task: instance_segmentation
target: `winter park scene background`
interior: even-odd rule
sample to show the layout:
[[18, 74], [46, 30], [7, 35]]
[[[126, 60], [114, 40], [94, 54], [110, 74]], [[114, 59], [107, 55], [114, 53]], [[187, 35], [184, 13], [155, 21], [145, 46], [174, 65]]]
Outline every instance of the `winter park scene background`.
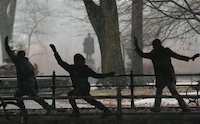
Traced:
[[[86, 58], [86, 54], [83, 51], [84, 48], [83, 43], [88, 34], [91, 33], [91, 35], [94, 39], [94, 46], [95, 52], [91, 55], [94, 62], [92, 65], [93, 70], [100, 73], [103, 72], [102, 67], [102, 59], [100, 47], [97, 36], [89, 20], [84, 4], [82, 0], [17, 0], [14, 19], [12, 43], [10, 44], [14, 50], [25, 50], [29, 59], [37, 68], [37, 76], [41, 76], [52, 75], [53, 71], [55, 71], [57, 75], [68, 75], [68, 73], [59, 66], [54, 58], [53, 53], [48, 44], [54, 44], [57, 48], [63, 60], [73, 65], [73, 56], [77, 53], [82, 53]], [[156, 9], [159, 3], [153, 2], [150, 0], [144, 0], [143, 7], [142, 27], [143, 36], [142, 41], [143, 51], [150, 52], [152, 49], [151, 43], [153, 39], [158, 38], [162, 39], [164, 47], [168, 47], [177, 53], [188, 56], [192, 56], [193, 54], [200, 53], [199, 24], [199, 13], [195, 16], [196, 18], [189, 20], [189, 12], [180, 19], [176, 19], [172, 12], [177, 8], [176, 4], [170, 3], [160, 7]], [[133, 60], [131, 51], [135, 49], [131, 47], [132, 17], [131, 8], [132, 4], [132, 0], [117, 0], [119, 21], [120, 43], [121, 52], [125, 73], [117, 72], [119, 74], [129, 74], [132, 69], [132, 62]], [[186, 62], [172, 59], [176, 74], [200, 74], [200, 60], [199, 58], [194, 61]], [[116, 95], [116, 88], [109, 82], [105, 84], [111, 86], [100, 88], [92, 87], [91, 95]], [[177, 84], [194, 84], [192, 85], [198, 84], [198, 80], [200, 80], [200, 76], [194, 76], [177, 76]], [[152, 107], [154, 103], [154, 98], [149, 98], [145, 99], [135, 99], [135, 106], [140, 107]], [[146, 86], [148, 87], [135, 89], [135, 93], [139, 95], [155, 95], [155, 87], [151, 86]], [[142, 69], [142, 74], [154, 74], [153, 66], [150, 60], [144, 59], [142, 61], [143, 71]], [[162, 106], [178, 106], [177, 100], [172, 98], [162, 99]], [[148, 76], [143, 79], [139, 78], [138, 84], [154, 84], [155, 82], [154, 76]], [[70, 108], [70, 105], [67, 100], [56, 100], [56, 108]], [[190, 5], [195, 11], [199, 11], [200, 3], [198, 0], [188, 0]], [[26, 107], [34, 109], [43, 107], [32, 101], [28, 100], [25, 101]], [[116, 106], [116, 100], [100, 100], [107, 106]], [[64, 83], [71, 81], [67, 78], [58, 79], [57, 85], [69, 85]], [[185, 88], [177, 88], [181, 95], [186, 95], [188, 86]], [[122, 95], [130, 95], [130, 91], [128, 85], [122, 91]], [[121, 102], [123, 106], [130, 106], [130, 99], [125, 99]], [[96, 85], [99, 80], [91, 78], [89, 80], [92, 86]], [[2, 59], [4, 59], [1, 51], [0, 54], [1, 66], [8, 64]], [[92, 107], [80, 100], [79, 107]], [[192, 95], [197, 95], [197, 90], [193, 90], [189, 93]], [[67, 95], [66, 91], [59, 92], [59, 95]], [[8, 79], [4, 81], [12, 82], [14, 87], [15, 81]], [[169, 95], [169, 91], [165, 90], [163, 94], [165, 95]], [[51, 78], [48, 78], [48, 85], [51, 86]], [[12, 96], [13, 90], [5, 93]], [[183, 2], [178, 3], [183, 6], [187, 5]], [[130, 84], [129, 78], [124, 84]], [[189, 103], [189, 99], [185, 98], [186, 103]], [[51, 104], [52, 100], [46, 100]], [[6, 11], [9, 17], [9, 10]], [[3, 89], [3, 84], [1, 84], [1, 89]], [[1, 94], [5, 94], [2, 90], [1, 90]], [[99, 4], [98, 0], [94, 3]], [[44, 81], [37, 80], [39, 83]], [[172, 16], [167, 16], [166, 13], [170, 15]], [[167, 12], [163, 14], [166, 10]]]

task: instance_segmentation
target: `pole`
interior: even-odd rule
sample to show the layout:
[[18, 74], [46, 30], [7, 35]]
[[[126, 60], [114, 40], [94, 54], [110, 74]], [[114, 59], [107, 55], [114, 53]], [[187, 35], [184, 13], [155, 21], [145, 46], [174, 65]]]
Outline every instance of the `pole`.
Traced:
[[53, 96], [52, 101], [52, 105], [55, 109], [56, 108], [55, 101], [55, 87], [56, 89], [55, 82], [55, 77], [56, 79], [55, 71], [53, 71], [52, 80], [52, 88], [51, 86], [52, 90], [52, 96]]
[[131, 83], [130, 87], [131, 93], [131, 107], [133, 110], [134, 106], [134, 97], [133, 99], [134, 95], [134, 90], [133, 77], [133, 71], [131, 69], [130, 77]]

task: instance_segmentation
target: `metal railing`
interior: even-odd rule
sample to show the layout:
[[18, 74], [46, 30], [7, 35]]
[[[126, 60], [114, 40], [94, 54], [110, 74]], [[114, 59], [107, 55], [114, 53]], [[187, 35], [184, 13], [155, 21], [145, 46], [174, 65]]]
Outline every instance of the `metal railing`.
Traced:
[[[130, 74], [124, 75], [115, 75], [114, 78], [121, 77], [127, 77], [127, 81], [129, 81], [130, 82], [125, 85], [117, 85], [115, 86], [116, 90], [116, 95], [92, 96], [91, 97], [98, 99], [115, 99], [117, 102], [117, 112], [121, 117], [122, 109], [123, 109], [122, 102], [123, 99], [130, 99], [130, 109], [134, 109], [135, 107], [135, 99], [136, 99], [155, 98], [160, 96], [152, 95], [136, 95], [134, 92], [137, 87], [152, 87], [156, 86], [154, 84], [150, 84], [145, 82], [145, 84], [141, 84], [140, 82], [141, 80], [137, 81], [140, 83], [137, 83], [136, 78], [140, 77], [142, 79], [145, 77], [154, 77], [154, 75], [143, 75], [138, 74], [136, 75], [132, 73], [132, 71], [131, 70]], [[68, 78], [71, 76], [57, 76], [54, 71], [52, 75], [50, 76], [39, 76], [36, 78], [51, 78], [52, 84], [50, 87], [52, 91], [48, 91], [53, 95], [44, 96], [40, 96], [45, 99], [50, 99], [52, 100], [52, 104], [56, 109], [56, 100], [61, 99], [68, 99], [71, 97], [69, 96], [57, 96], [56, 93], [56, 89], [59, 88], [68, 88], [72, 86], [57, 86], [56, 83], [56, 78], [60, 77], [63, 78]], [[198, 86], [196, 85], [197, 84], [193, 85], [192, 82], [196, 81], [195, 82], [199, 79], [200, 79], [200, 74], [178, 74], [177, 77], [189, 77], [191, 82], [190, 84], [177, 84], [177, 86], [188, 87], [188, 88], [191, 87]], [[181, 95], [180, 97], [186, 98], [190, 98], [193, 99], [188, 102], [195, 102], [198, 106], [198, 101], [199, 95], [191, 95], [185, 94], [187, 95]], [[130, 91], [130, 95], [123, 95], [121, 92], [123, 86], [124, 88], [124, 86], [128, 87]], [[17, 98], [15, 98], [11, 96], [2, 96], [2, 99], [5, 100], [13, 100]], [[178, 96], [168, 95], [163, 95], [159, 97], [166, 98], [174, 98]], [[81, 99], [89, 96], [74, 96], [74, 98]], [[22, 99], [27, 100], [32, 99], [28, 97], [23, 97]], [[1, 80], [8, 78], [12, 78], [10, 77], [0, 77]], [[17, 88], [15, 87], [3, 87], [6, 89], [13, 88]], [[197, 94], [199, 89], [197, 89], [196, 88]], [[192, 79], [195, 77], [196, 77], [196, 79]], [[16, 81], [14, 77], [13, 79], [15, 81]], [[153, 83], [155, 82], [151, 82], [149, 83]], [[97, 86], [95, 87], [99, 87], [101, 86]]]

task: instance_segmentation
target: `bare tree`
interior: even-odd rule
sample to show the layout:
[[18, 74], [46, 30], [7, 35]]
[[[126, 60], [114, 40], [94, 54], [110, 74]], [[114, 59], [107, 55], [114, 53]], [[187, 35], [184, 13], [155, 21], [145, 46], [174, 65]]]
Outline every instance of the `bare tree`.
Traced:
[[[88, 14], [88, 16], [96, 34], [97, 34], [98, 39], [100, 46], [102, 61], [102, 71], [105, 72], [114, 71], [117, 73], [125, 74], [124, 73], [124, 65], [123, 63], [121, 50], [120, 43], [120, 36], [119, 29], [118, 14], [117, 5], [115, 0], [100, 0], [99, 3], [96, 3], [92, 0], [83, 0], [84, 3]], [[115, 83], [116, 83], [120, 81], [115, 81]]]
[[[199, 25], [200, 21], [199, 14], [200, 16], [199, 10], [200, 2], [197, 0], [181, 0], [183, 1], [177, 0], [165, 0], [161, 1], [155, 0], [145, 0], [147, 1], [146, 5], [147, 9], [151, 10], [151, 14], [147, 19], [149, 20], [144, 27], [147, 26], [146, 31], [150, 29], [154, 30], [154, 36], [158, 37], [159, 36], [164, 41], [168, 39], [175, 39], [180, 42], [187, 45], [188, 46], [190, 46], [196, 43], [193, 41], [197, 41], [199, 33], [200, 33], [200, 27]], [[150, 34], [150, 32], [146, 34]], [[151, 25], [154, 24], [154, 26]]]
[[[132, 5], [132, 1], [123, 1], [123, 0], [108, 2], [107, 2], [103, 4], [115, 3], [116, 10], [117, 12], [116, 17], [112, 17], [114, 16], [110, 14], [109, 15], [110, 11], [116, 11], [111, 8], [108, 9], [110, 9], [109, 11], [104, 8], [103, 7], [100, 0], [96, 1], [89, 0], [92, 1], [98, 9], [103, 11], [99, 11], [97, 15], [95, 15], [96, 11], [94, 7], [93, 9], [95, 10], [90, 9], [93, 11], [94, 17], [90, 17], [92, 14], [87, 10], [90, 21], [99, 40], [100, 47], [102, 55], [102, 67], [105, 72], [105, 68], [108, 64], [109, 59], [108, 61], [109, 55], [106, 59], [105, 54], [107, 57], [107, 53], [103, 51], [108, 51], [108, 47], [106, 39], [105, 40], [103, 39], [105, 32], [103, 32], [105, 26], [109, 28], [107, 29], [111, 29], [109, 23], [105, 23], [104, 19], [105, 20], [109, 20], [108, 17], [106, 16], [110, 16], [109, 18], [118, 18], [118, 14], [119, 15], [119, 19], [118, 23], [112, 23], [112, 25], [114, 25], [120, 28], [116, 29], [121, 31], [119, 35], [122, 41], [121, 40], [119, 44], [124, 44], [124, 41], [129, 40], [129, 42], [131, 38], [127, 38], [126, 34], [123, 32], [125, 32], [127, 27], [131, 29], [132, 25], [130, 22], [132, 19], [133, 23], [133, 35], [137, 36], [140, 39], [142, 38], [142, 16], [143, 2], [140, 0], [134, 0], [133, 4]], [[142, 73], [142, 59], [136, 54], [135, 53], [133, 48], [132, 51], [132, 55], [131, 59], [133, 60], [132, 67], [133, 72], [139, 74], [137, 73]], [[83, 21], [87, 23], [89, 23], [86, 17], [82, 18], [71, 15], [71, 18], [73, 18], [79, 21]], [[84, 11], [84, 7], [80, 4], [80, 0], [79, 3], [79, 8], [76, 8], [77, 10]], [[119, 47], [115, 42], [119, 42], [115, 40], [111, 43], [113, 44], [108, 46], [112, 46], [120, 48]], [[65, 2], [67, 6], [71, 3], [67, 1], [66, 1]], [[124, 52], [124, 50], [119, 49], [119, 52]], [[126, 55], [123, 53], [119, 53], [119, 55]], [[142, 45], [142, 40], [141, 40], [140, 45], [141, 47]], [[106, 31], [106, 33], [110, 32], [114, 32], [112, 31]], [[133, 16], [131, 16], [132, 11], [133, 12]], [[110, 22], [116, 22], [111, 20], [110, 20]], [[112, 51], [109, 47], [110, 51], [108, 52], [112, 52]], [[118, 59], [120, 61], [124, 61], [119, 59]], [[139, 65], [140, 66], [135, 66], [135, 65]], [[131, 32], [129, 29], [129, 33]], [[114, 36], [110, 36], [108, 37], [112, 37]], [[88, 5], [85, 6], [89, 6], [89, 3]], [[131, 6], [134, 5], [134, 7]], [[130, 18], [134, 17], [133, 18], [133, 19]], [[107, 49], [107, 50], [105, 50], [103, 49]], [[77, 6], [77, 1], [76, 4]], [[118, 12], [119, 9], [119, 14]], [[142, 11], [140, 12], [137, 11]], [[104, 36], [107, 37], [109, 36]]]
[[5, 62], [5, 59], [9, 57], [8, 56], [6, 52], [5, 53], [4, 45], [5, 47], [4, 43], [5, 37], [8, 36], [10, 38], [12, 38], [13, 30], [14, 21], [15, 13], [16, 4], [16, 0], [1, 0], [0, 3], [0, 38], [1, 42], [2, 54], [3, 62]]
[[140, 41], [139, 44], [140, 48], [143, 48], [143, 38], [142, 40], [143, 34], [143, 0], [132, 0], [132, 28], [131, 32], [132, 32], [131, 38], [132, 50], [132, 66], [133, 74], [143, 74], [143, 68], [142, 59], [135, 51], [134, 36], [136, 36], [139, 40]]
[[28, 57], [29, 55], [30, 47], [32, 42], [34, 41], [38, 41], [42, 46], [41, 38], [42, 40], [44, 36], [48, 36], [50, 33], [48, 29], [48, 27], [49, 17], [51, 16], [51, 12], [48, 5], [48, 1], [44, 1], [28, 0], [19, 2], [19, 10], [20, 14], [19, 15], [17, 15], [21, 17], [17, 20], [22, 22], [22, 24], [18, 27], [17, 28], [18, 31], [17, 32], [26, 36], [28, 38], [22, 40], [27, 40], [27, 46], [26, 53]]
[[[180, 49], [189, 49], [190, 47], [198, 45], [199, 29], [199, 16], [200, 8], [199, 10], [200, 2], [197, 0], [144, 0], [143, 3], [143, 29], [142, 36], [143, 44], [144, 48], [146, 48], [150, 45], [152, 40], [156, 38], [160, 38], [163, 42], [174, 41], [170, 43], [179, 44], [179, 47], [185, 47]], [[128, 1], [124, 1], [124, 3], [120, 5], [119, 12], [119, 17], [121, 17], [120, 24], [122, 24], [120, 32], [122, 32], [121, 34], [122, 39], [125, 40], [131, 41], [131, 11], [132, 5], [130, 0]], [[131, 42], [130, 41], [127, 45], [127, 46], [131, 46]], [[133, 48], [134, 50], [134, 45]]]

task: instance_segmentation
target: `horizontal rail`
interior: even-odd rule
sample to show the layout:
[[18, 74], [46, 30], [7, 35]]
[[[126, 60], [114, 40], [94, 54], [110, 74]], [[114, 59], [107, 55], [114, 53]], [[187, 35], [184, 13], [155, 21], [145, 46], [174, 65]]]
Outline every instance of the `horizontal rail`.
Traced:
[[[116, 89], [116, 95], [111, 95], [93, 96], [57, 96], [56, 91], [54, 91], [58, 88], [70, 88], [73, 86], [64, 86], [56, 85], [55, 80], [57, 78], [64, 78], [69, 77], [71, 76], [63, 75], [55, 75], [55, 73], [52, 74], [54, 75], [48, 76], [50, 75], [42, 76], [37, 76], [36, 79], [47, 79], [52, 81], [52, 85], [47, 87], [39, 87], [42, 88], [50, 88], [51, 90], [51, 96], [33, 97], [24, 97], [20, 98], [10, 97], [1, 97], [1, 99], [6, 100], [12, 100], [21, 99], [25, 100], [38, 99], [50, 99], [54, 102], [52, 103], [54, 107], [56, 106], [55, 101], [55, 100], [60, 99], [68, 99], [72, 98], [79, 99], [89, 98], [102, 99], [116, 99], [117, 101], [118, 111], [122, 111], [119, 109], [122, 109], [121, 105], [122, 99], [131, 99], [131, 108], [134, 108], [134, 99], [156, 98], [158, 97], [165, 98], [178, 98], [176, 97], [189, 98], [196, 99], [200, 98], [200, 96], [198, 95], [183, 95], [179, 96], [167, 95], [158, 96], [154, 95], [135, 95], [134, 93], [134, 89], [138, 87], [147, 87], [151, 86], [152, 87], [156, 85], [152, 84], [144, 84], [146, 85], [140, 84], [135, 84], [133, 78], [137, 77], [152, 76], [156, 76], [154, 75], [137, 74], [133, 74], [132, 72], [129, 74], [117, 74], [114, 76], [112, 77], [130, 77], [130, 84], [122, 85], [102, 85], [104, 86], [95, 85], [90, 87], [115, 87]], [[121, 89], [125, 87], [128, 88], [129, 88], [131, 92], [131, 94], [129, 95], [122, 95], [121, 93]], [[200, 76], [200, 74], [176, 74], [176, 76]], [[187, 87], [198, 86], [196, 83], [195, 85], [189, 84], [178, 84], [175, 86], [183, 86]], [[0, 77], [1, 80], [9, 79], [16, 80], [16, 77]], [[14, 88], [18, 88], [16, 87], [11, 86], [2, 87], [5, 89]]]
[[[25, 100], [40, 99], [52, 99], [50, 100], [55, 99], [68, 99], [72, 98], [77, 99], [92, 98], [99, 99], [117, 99], [118, 97], [114, 95], [108, 95], [110, 96], [104, 95], [105, 96], [101, 95], [103, 96], [59, 96], [53, 97], [49, 96], [39, 97], [18, 97], [20, 98], [15, 97], [11, 97], [9, 96], [5, 97], [1, 97], [0, 99], [5, 100], [15, 100], [20, 99]], [[179, 98], [177, 97], [186, 98], [200, 98], [200, 95], [182, 95], [178, 96], [172, 95], [163, 95], [159, 96], [153, 95], [133, 95], [135, 96], [128, 95], [124, 95], [120, 97], [123, 99], [128, 99], [133, 98], [138, 99], [153, 98]]]
[[[113, 76], [111, 77], [123, 77], [133, 75], [131, 76], [138, 77], [142, 77], [155, 76], [154, 74], [116, 74]], [[200, 76], [200, 73], [195, 73], [193, 74], [175, 74], [175, 76]], [[36, 76], [36, 78], [52, 78], [52, 75], [39, 75], [41, 76]], [[1, 76], [0, 79], [13, 78], [18, 78], [15, 76]], [[56, 75], [56, 77], [62, 77], [60, 78], [66, 77], [70, 77], [70, 75]]]

